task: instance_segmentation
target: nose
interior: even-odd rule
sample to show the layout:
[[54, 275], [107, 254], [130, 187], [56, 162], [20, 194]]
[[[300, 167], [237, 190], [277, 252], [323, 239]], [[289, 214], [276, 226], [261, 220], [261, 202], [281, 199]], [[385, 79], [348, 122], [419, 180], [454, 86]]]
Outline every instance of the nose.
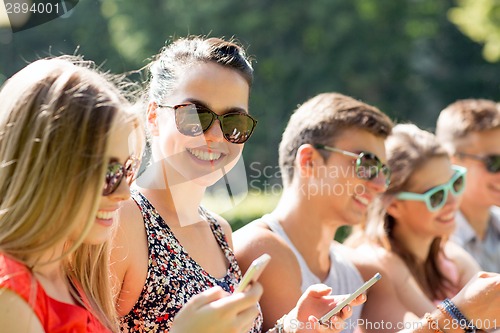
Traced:
[[209, 129], [205, 132], [204, 133], [205, 140], [208, 142], [219, 142], [224, 141], [224, 138], [220, 122], [217, 118], [212, 124]]
[[455, 196], [449, 189], [448, 192], [447, 199], [445, 205], [458, 205], [459, 201], [460, 195]]

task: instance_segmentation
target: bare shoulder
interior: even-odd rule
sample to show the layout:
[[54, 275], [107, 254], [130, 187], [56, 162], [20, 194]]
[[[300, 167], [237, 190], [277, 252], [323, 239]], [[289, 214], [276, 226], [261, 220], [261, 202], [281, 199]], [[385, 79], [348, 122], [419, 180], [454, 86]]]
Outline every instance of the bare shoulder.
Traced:
[[294, 262], [297, 263], [295, 255], [286, 242], [278, 235], [272, 231], [263, 223], [259, 221], [254, 221], [238, 230], [233, 234], [234, 242], [235, 254], [243, 269], [246, 269], [254, 259], [267, 252], [272, 258], [276, 258], [276, 260], [271, 259], [272, 264], [276, 266], [278, 260], [282, 263], [289, 264]]
[[455, 261], [467, 260], [477, 264], [477, 263], [473, 257], [464, 249], [459, 245], [455, 243], [452, 241], [447, 241], [444, 246], [444, 251], [446, 255], [450, 260]]
[[[271, 260], [262, 274], [259, 279], [264, 289], [264, 293], [261, 298], [260, 303], [264, 317], [264, 322], [263, 326], [264, 330], [270, 329], [279, 318], [290, 311], [296, 304], [302, 293], [301, 289], [302, 279], [301, 270], [297, 259], [293, 251], [281, 237], [273, 232], [263, 223], [259, 221], [254, 221], [234, 233], [235, 253], [238, 261], [243, 271], [246, 271], [254, 259], [265, 253], [271, 255]], [[287, 278], [276, 278], [283, 276]]]
[[411, 273], [402, 259], [394, 253], [376, 244], [371, 243], [367, 243], [360, 246], [355, 249], [351, 249], [347, 255], [349, 259], [353, 262], [356, 267], [360, 272], [364, 279], [370, 278], [377, 272], [386, 272], [386, 281], [389, 274], [391, 282], [397, 286], [403, 284], [411, 277]]
[[474, 258], [464, 249], [459, 245], [451, 241], [445, 242], [444, 252], [447, 258], [451, 260], [457, 267], [459, 272], [460, 280], [460, 287], [463, 287], [475, 274], [481, 270], [480, 266]]
[[137, 247], [140, 247], [144, 245], [146, 241], [146, 231], [142, 215], [137, 205], [134, 200], [130, 199], [123, 202], [118, 212], [118, 224], [113, 240], [113, 259], [120, 261], [126, 260], [133, 254]]
[[32, 308], [21, 297], [11, 290], [5, 289], [0, 289], [0, 326], [3, 332], [20, 332], [43, 333], [45, 332], [42, 325]]
[[[354, 249], [350, 248], [345, 249], [345, 256], [349, 258], [353, 262], [365, 281], [372, 277], [377, 273], [381, 274], [382, 278], [367, 291], [367, 300], [364, 305], [362, 312], [363, 323], [390, 322], [395, 327], [405, 320], [416, 320], [417, 318], [406, 305], [402, 302], [398, 296], [396, 285], [402, 281], [404, 275], [408, 280], [409, 272], [399, 258], [385, 249], [375, 244], [366, 243]], [[373, 330], [369, 324], [368, 326], [362, 324], [364, 332], [378, 332], [378, 330]]]
[[130, 199], [122, 203], [119, 213], [119, 223], [113, 239], [113, 244], [111, 254], [111, 262], [112, 282], [118, 294], [116, 303], [119, 314], [123, 316], [129, 312], [135, 304], [140, 295], [147, 276], [149, 255], [147, 238], [145, 224], [141, 213], [135, 201]]

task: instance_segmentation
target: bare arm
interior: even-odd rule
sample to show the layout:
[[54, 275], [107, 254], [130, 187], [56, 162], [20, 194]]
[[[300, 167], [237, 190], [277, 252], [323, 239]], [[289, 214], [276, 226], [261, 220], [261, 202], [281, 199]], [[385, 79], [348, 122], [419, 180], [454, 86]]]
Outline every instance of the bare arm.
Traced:
[[0, 289], [0, 325], [2, 332], [20, 332], [41, 333], [45, 332], [38, 318], [32, 308], [17, 294], [7, 289]]
[[253, 223], [239, 230], [234, 234], [235, 252], [238, 262], [243, 272], [247, 270], [252, 261], [264, 253], [268, 253], [271, 257], [271, 260], [262, 274], [259, 279], [264, 289], [264, 293], [261, 299], [260, 304], [263, 312], [264, 322], [263, 329], [266, 331], [274, 326], [276, 321], [295, 307], [297, 302], [302, 295], [301, 288], [301, 274], [299, 265], [294, 254], [285, 242], [278, 236], [264, 226]]
[[113, 283], [117, 292], [116, 306], [119, 315], [124, 316], [132, 309], [140, 295], [146, 279], [148, 262], [148, 249], [146, 233], [143, 219], [138, 207], [132, 199], [128, 199], [119, 211], [119, 224], [113, 240], [113, 247], [111, 255], [111, 267]]

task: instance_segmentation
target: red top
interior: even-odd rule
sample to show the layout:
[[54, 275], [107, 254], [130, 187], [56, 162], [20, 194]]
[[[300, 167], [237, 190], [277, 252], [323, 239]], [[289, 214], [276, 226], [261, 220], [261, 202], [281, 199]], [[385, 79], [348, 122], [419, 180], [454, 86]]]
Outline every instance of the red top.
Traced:
[[58, 301], [48, 296], [45, 292], [42, 286], [33, 276], [27, 267], [21, 263], [4, 254], [0, 253], [0, 289], [8, 289], [14, 292], [24, 299], [33, 309], [42, 325], [46, 333], [111, 333], [90, 312], [83, 307]]

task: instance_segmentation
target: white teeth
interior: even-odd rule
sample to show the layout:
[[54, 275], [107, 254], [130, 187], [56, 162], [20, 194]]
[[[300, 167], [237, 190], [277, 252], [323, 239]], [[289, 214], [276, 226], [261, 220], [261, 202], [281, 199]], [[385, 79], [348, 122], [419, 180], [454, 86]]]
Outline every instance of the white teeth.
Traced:
[[356, 200], [360, 201], [363, 204], [367, 206], [368, 204], [369, 206], [370, 201], [366, 198], [358, 196], [355, 196]]
[[114, 218], [113, 217], [115, 212], [113, 211], [98, 211], [96, 215], [97, 218], [100, 219], [106, 220]]
[[201, 160], [207, 161], [211, 161], [219, 159], [221, 157], [222, 153], [213, 152], [209, 152], [202, 150], [195, 149], [191, 149], [187, 148], [188, 152], [189, 152], [196, 157]]
[[456, 214], [452, 213], [441, 217], [442, 220], [446, 220], [447, 221], [453, 219], [455, 215]]

